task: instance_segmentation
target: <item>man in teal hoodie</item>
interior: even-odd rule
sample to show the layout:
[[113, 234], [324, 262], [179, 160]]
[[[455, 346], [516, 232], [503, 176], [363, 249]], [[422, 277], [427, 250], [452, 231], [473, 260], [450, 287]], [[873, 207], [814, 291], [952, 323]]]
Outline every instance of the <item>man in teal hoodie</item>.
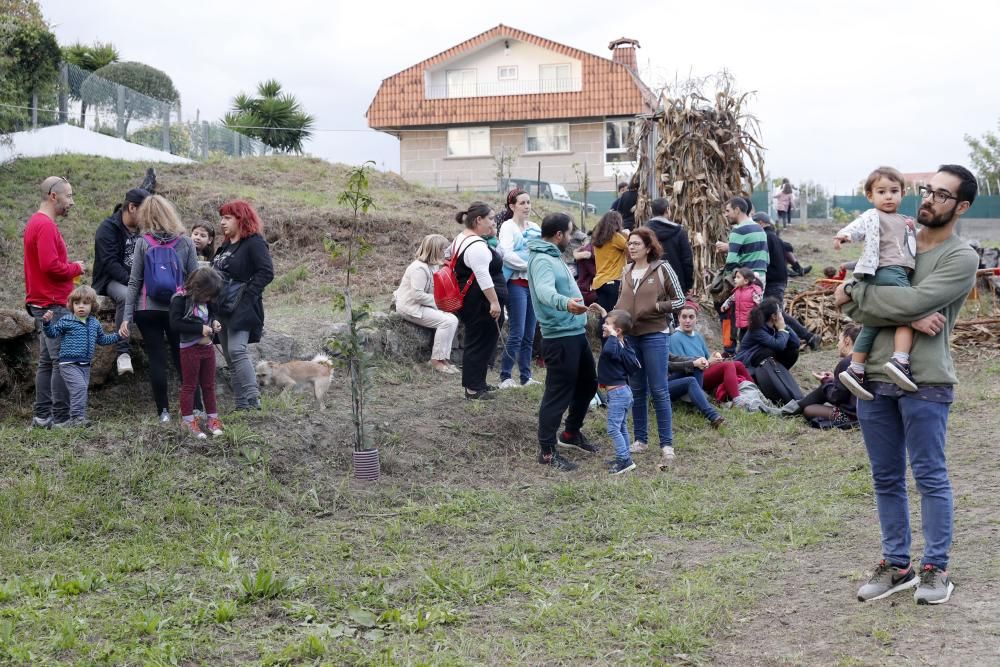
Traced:
[[[577, 284], [560, 255], [568, 246], [573, 227], [572, 220], [564, 213], [553, 213], [544, 218], [541, 227], [541, 239], [527, 242], [529, 254], [527, 276], [532, 304], [541, 329], [542, 339], [541, 349], [547, 372], [544, 392], [539, 411], [538, 435], [540, 447], [539, 463], [564, 471], [574, 470], [577, 465], [561, 457], [556, 451], [556, 443], [591, 453], [598, 453], [598, 448], [590, 443], [580, 431], [589, 405], [597, 389], [597, 377], [593, 356], [585, 332], [587, 310]], [[563, 432], [558, 432], [562, 417], [569, 408]]]

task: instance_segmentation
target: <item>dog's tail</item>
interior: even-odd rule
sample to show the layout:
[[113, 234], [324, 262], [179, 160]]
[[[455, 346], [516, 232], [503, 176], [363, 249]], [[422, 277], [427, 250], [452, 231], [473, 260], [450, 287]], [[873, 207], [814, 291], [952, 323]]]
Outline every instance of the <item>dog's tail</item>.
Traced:
[[329, 366], [329, 367], [333, 368], [333, 361], [326, 354], [320, 353], [315, 356], [311, 361], [314, 363], [317, 363]]

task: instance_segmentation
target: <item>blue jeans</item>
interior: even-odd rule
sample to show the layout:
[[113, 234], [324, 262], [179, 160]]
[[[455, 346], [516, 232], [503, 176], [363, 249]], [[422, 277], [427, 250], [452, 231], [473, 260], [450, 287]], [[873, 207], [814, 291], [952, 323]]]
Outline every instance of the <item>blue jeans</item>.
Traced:
[[719, 413], [711, 406], [706, 395], [701, 386], [700, 379], [692, 375], [670, 379], [668, 382], [669, 395], [672, 402], [681, 398], [686, 395], [690, 397], [691, 401], [700, 412], [708, 419], [712, 421], [719, 417]]
[[635, 400], [632, 409], [635, 438], [644, 443], [648, 443], [648, 430], [647, 421], [648, 415], [647, 396], [651, 396], [656, 416], [660, 447], [672, 446], [672, 415], [670, 399], [667, 383], [667, 372], [669, 348], [669, 337], [666, 333], [658, 332], [635, 337], [627, 336], [629, 343], [636, 352], [641, 369], [630, 376], [629, 383]]
[[908, 456], [917, 488], [921, 496], [921, 518], [924, 540], [923, 565], [933, 565], [946, 570], [953, 531], [953, 498], [945, 460], [946, 429], [950, 405], [907, 397], [898, 398], [876, 394], [874, 401], [858, 401], [857, 412], [871, 465], [881, 531], [883, 556], [887, 562], [902, 566], [910, 562], [911, 538], [906, 483], [906, 465]]
[[37, 322], [39, 341], [39, 355], [35, 381], [35, 393], [34, 416], [43, 419], [52, 418], [55, 423], [62, 423], [70, 418], [69, 394], [58, 367], [62, 337], [50, 338], [44, 334], [42, 317], [47, 310], [52, 310], [54, 314], [52, 319], [53, 323], [69, 312], [65, 307], [53, 305], [47, 308], [30, 306], [30, 313]]
[[536, 325], [536, 319], [530, 298], [529, 288], [508, 281], [509, 301], [507, 305], [508, 319], [508, 336], [501, 362], [500, 381], [511, 378], [514, 364], [516, 359], [520, 372], [520, 380], [523, 385], [531, 378], [531, 366], [533, 343]]
[[607, 430], [615, 449], [616, 458], [629, 461], [630, 457], [629, 448], [630, 444], [627, 419], [629, 410], [633, 407], [633, 398], [631, 388], [627, 385], [608, 390], [607, 395], [608, 400], [607, 411]]

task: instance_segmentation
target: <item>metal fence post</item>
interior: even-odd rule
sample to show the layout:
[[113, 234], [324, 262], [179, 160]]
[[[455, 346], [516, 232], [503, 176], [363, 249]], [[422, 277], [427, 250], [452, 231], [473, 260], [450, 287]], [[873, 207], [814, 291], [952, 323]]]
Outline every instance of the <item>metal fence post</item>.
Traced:
[[240, 157], [240, 133], [233, 131], [233, 157]]
[[60, 81], [58, 101], [59, 109], [59, 123], [64, 124], [68, 122], [68, 102], [69, 80], [68, 64], [65, 62], [60, 63]]
[[117, 136], [120, 138], [125, 139], [125, 104], [126, 90], [124, 86], [117, 85], [117, 103], [116, 107], [117, 117]]
[[162, 149], [166, 152], [170, 152], [171, 147], [170, 130], [170, 103], [165, 101], [161, 103], [162, 113]]
[[32, 129], [37, 129], [37, 124], [38, 120], [37, 116], [38, 104], [38, 96], [36, 91], [32, 91], [31, 102], [31, 111]]
[[203, 135], [203, 139], [201, 149], [201, 155], [203, 159], [207, 159], [208, 155], [208, 147], [210, 134], [210, 130], [208, 121], [202, 121]]
[[800, 191], [800, 197], [801, 201], [800, 208], [800, 221], [803, 225], [808, 222], [808, 183]]

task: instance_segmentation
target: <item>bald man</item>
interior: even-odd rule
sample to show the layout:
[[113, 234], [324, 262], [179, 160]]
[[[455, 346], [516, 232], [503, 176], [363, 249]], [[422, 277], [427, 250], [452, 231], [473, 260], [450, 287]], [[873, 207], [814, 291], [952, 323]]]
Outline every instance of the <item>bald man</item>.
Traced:
[[55, 320], [67, 313], [66, 306], [67, 299], [74, 286], [74, 279], [84, 273], [85, 267], [83, 261], [69, 262], [65, 243], [56, 221], [68, 214], [73, 205], [73, 188], [66, 178], [52, 176], [45, 179], [40, 186], [41, 202], [39, 209], [28, 221], [24, 234], [24, 269], [26, 292], [26, 309], [35, 319], [39, 332], [40, 348], [35, 388], [36, 392], [32, 427], [47, 428], [69, 419], [69, 407], [67, 390], [58, 369], [58, 363], [61, 338], [48, 338], [41, 332], [42, 317], [47, 310], [53, 311]]

